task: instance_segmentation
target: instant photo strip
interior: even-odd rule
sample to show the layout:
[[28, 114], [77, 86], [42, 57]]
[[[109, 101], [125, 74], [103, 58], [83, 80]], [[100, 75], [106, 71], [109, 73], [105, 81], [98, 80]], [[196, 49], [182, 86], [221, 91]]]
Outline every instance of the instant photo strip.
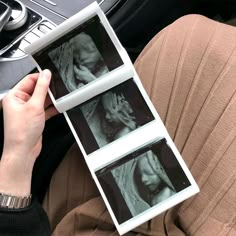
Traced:
[[136, 72], [126, 52], [120, 43], [104, 14], [96, 2], [89, 6], [60, 25], [43, 37], [25, 49], [35, 63], [40, 72], [43, 67], [51, 70], [53, 76], [49, 91], [52, 100], [58, 111], [63, 113], [82, 152], [92, 176], [102, 196], [117, 229], [119, 233], [123, 234], [199, 192], [199, 188], [183, 160], [144, 89]]

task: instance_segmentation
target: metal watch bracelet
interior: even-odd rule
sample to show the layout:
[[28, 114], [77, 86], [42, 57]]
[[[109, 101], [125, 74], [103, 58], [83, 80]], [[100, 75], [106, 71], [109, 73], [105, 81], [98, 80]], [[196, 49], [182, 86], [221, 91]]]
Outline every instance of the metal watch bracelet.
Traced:
[[24, 197], [12, 196], [7, 194], [1, 193], [0, 194], [0, 206], [1, 208], [18, 209], [24, 208], [30, 205], [31, 203], [32, 196], [31, 194], [28, 196]]

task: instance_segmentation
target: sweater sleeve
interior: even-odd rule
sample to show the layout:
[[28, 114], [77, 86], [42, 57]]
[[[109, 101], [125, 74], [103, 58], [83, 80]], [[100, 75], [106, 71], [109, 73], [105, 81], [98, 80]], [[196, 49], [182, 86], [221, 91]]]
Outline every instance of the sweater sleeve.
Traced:
[[41, 205], [35, 200], [34, 200], [30, 206], [22, 209], [12, 209], [0, 208], [0, 229], [1, 235], [15, 236], [19, 235], [30, 236], [49, 236], [51, 235], [49, 222], [46, 214]]

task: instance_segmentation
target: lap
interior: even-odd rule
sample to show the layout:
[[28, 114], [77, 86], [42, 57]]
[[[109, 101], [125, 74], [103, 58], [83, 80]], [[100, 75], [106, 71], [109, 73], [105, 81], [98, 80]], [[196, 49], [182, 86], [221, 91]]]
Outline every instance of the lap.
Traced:
[[[160, 32], [146, 47], [137, 60], [135, 65], [138, 73], [151, 99], [167, 128], [170, 134], [197, 182], [201, 190], [199, 194], [180, 205], [166, 212], [132, 231], [127, 235], [173, 235], [177, 236], [188, 235], [234, 235], [236, 228], [235, 214], [236, 210], [235, 196], [236, 188], [235, 180], [236, 176], [236, 161], [234, 157], [236, 150], [236, 75], [236, 56], [235, 52], [236, 42], [236, 32], [235, 28], [218, 23], [201, 16], [192, 15], [181, 18]], [[44, 201], [44, 206], [48, 214], [55, 235], [69, 235], [73, 234], [88, 235], [92, 232], [96, 235], [117, 235], [109, 215], [99, 194], [76, 143], [68, 152], [52, 179], [49, 190]]]

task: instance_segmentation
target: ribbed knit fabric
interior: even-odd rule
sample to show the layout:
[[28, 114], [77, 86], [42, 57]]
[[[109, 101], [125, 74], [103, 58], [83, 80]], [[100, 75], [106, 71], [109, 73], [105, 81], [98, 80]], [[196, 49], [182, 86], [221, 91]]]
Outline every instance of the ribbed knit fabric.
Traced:
[[[236, 235], [236, 134], [236, 28], [218, 23], [198, 15], [190, 15], [181, 18], [160, 32], [146, 47], [136, 61], [135, 66], [142, 81], [155, 106], [175, 143], [200, 187], [201, 192], [187, 201], [146, 223], [126, 235], [170, 235], [174, 236], [191, 235], [197, 236]], [[102, 200], [98, 195], [96, 188], [93, 183], [85, 164], [81, 164], [82, 156], [76, 145], [69, 152], [54, 175], [44, 205], [49, 217], [55, 235], [117, 235], [111, 220]]]
[[152, 40], [139, 57], [136, 63], [136, 68], [154, 104], [174, 141], [196, 180], [201, 190], [199, 194], [184, 202], [178, 211], [178, 217], [179, 223], [187, 235], [236, 235], [236, 129], [236, 28], [212, 21], [204, 17], [196, 15], [190, 15], [181, 18], [165, 29]]
[[0, 236], [18, 236], [16, 235], [23, 236], [50, 236], [51, 234], [49, 223], [47, 219], [47, 217], [41, 206], [37, 201], [33, 201], [32, 205], [26, 208], [22, 209], [0, 209]]

